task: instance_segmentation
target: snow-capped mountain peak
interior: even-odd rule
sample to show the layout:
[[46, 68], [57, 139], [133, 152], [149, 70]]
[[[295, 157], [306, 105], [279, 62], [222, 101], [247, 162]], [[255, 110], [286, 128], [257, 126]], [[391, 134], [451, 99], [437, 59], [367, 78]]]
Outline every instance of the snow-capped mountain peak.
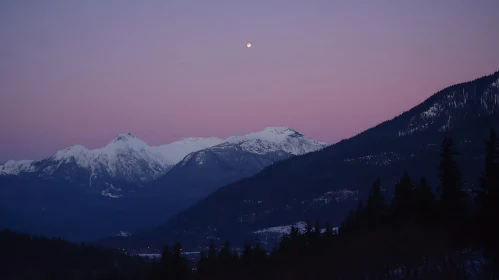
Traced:
[[147, 147], [149, 147], [143, 140], [134, 135], [130, 133], [124, 133], [126, 134], [121, 134], [119, 135], [105, 146], [107, 147], [124, 148], [126, 147], [134, 149], [139, 149]]
[[9, 174], [20, 175], [24, 173], [31, 173], [40, 178], [61, 180], [78, 181], [78, 185], [88, 185], [103, 195], [115, 198], [120, 197], [130, 190], [121, 190], [121, 183], [128, 182], [138, 186], [163, 176], [175, 165], [180, 162], [188, 161], [191, 154], [197, 153], [197, 165], [205, 162], [204, 158], [211, 152], [217, 150], [250, 152], [256, 156], [264, 156], [266, 160], [287, 158], [292, 155], [298, 155], [321, 149], [326, 145], [306, 137], [291, 128], [285, 127], [267, 127], [261, 131], [247, 134], [243, 136], [235, 136], [224, 139], [213, 137], [204, 138], [198, 137], [189, 137], [162, 146], [150, 146], [140, 138], [130, 133], [120, 134], [103, 147], [95, 149], [89, 149], [81, 145], [74, 145], [58, 151], [51, 157], [38, 161], [10, 161], [0, 167], [0, 174]]
[[118, 135], [112, 142], [124, 141], [126, 142], [135, 139], [139, 139], [138, 137], [133, 134], [129, 132], [127, 133], [123, 133]]
[[254, 153], [261, 154], [272, 152], [281, 151], [294, 155], [299, 155], [318, 150], [323, 148], [328, 144], [316, 141], [307, 137], [293, 129], [288, 127], [267, 127], [262, 130], [257, 132], [247, 134], [243, 136], [233, 136], [226, 139], [226, 145], [240, 145], [243, 150]]
[[291, 128], [285, 127], [267, 127], [262, 130], [257, 132], [250, 133], [242, 136], [232, 136], [227, 138], [226, 141], [227, 142], [235, 143], [247, 140], [256, 139], [264, 140], [272, 142], [280, 142], [291, 136], [304, 136]]
[[67, 158], [84, 156], [86, 155], [90, 152], [88, 149], [81, 145], [73, 145], [65, 149], [57, 151], [55, 155], [53, 157], [54, 160], [59, 160]]
[[227, 142], [238, 142], [247, 140], [256, 139], [264, 140], [272, 142], [280, 142], [284, 141], [290, 137], [303, 137], [303, 135], [299, 133], [295, 130], [291, 128], [287, 127], [267, 127], [262, 130], [257, 132], [250, 133], [243, 136], [235, 136], [227, 138]]
[[131, 133], [123, 133], [116, 137], [102, 148], [89, 149], [81, 145], [74, 145], [58, 151], [51, 157], [38, 161], [10, 161], [0, 166], [0, 174], [18, 175], [24, 172], [35, 173], [40, 177], [47, 178], [57, 178], [61, 176], [70, 180], [83, 172], [90, 175], [88, 184], [93, 185], [100, 178], [109, 178], [134, 182], [146, 182], [157, 178], [163, 175], [172, 167], [190, 153], [216, 145], [224, 140], [217, 138], [186, 138], [169, 144], [158, 146], [150, 146], [141, 139]]

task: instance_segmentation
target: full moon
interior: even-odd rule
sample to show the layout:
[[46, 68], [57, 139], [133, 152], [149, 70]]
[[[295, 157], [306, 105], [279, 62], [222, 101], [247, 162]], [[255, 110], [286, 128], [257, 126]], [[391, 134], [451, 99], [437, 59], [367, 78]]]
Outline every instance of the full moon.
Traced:
[[247, 43], [247, 48], [251, 48], [252, 44], [251, 43]]

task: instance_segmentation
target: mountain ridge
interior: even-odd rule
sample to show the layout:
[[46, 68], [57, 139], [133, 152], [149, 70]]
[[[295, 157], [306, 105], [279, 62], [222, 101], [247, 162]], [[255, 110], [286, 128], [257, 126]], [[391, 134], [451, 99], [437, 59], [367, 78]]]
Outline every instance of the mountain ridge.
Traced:
[[[132, 134], [120, 134], [105, 146], [95, 150], [89, 150], [80, 145], [75, 145], [59, 151], [50, 158], [35, 162], [25, 161], [18, 169], [11, 161], [7, 167], [15, 171], [16, 175], [3, 174], [0, 178], [0, 193], [2, 197], [2, 206], [0, 214], [7, 218], [6, 226], [52, 236], [60, 236], [87, 241], [94, 238], [102, 237], [122, 231], [131, 232], [156, 225], [222, 186], [258, 172], [266, 166], [297, 154], [323, 148], [325, 144], [305, 137], [294, 130], [287, 128], [272, 128], [246, 136], [232, 137], [227, 141], [220, 144], [223, 139], [217, 138], [185, 138], [167, 145], [166, 152], [184, 164], [167, 165], [154, 149]], [[207, 143], [208, 148], [200, 149], [199, 142]]]
[[[10, 161], [0, 166], [0, 175], [21, 175], [32, 174], [36, 177], [48, 179], [59, 177], [63, 177], [69, 180], [81, 176], [81, 184], [88, 181], [88, 186], [92, 187], [96, 184], [102, 195], [117, 198], [128, 194], [121, 188], [116, 186], [121, 181], [135, 183], [139, 186], [162, 177], [178, 163], [185, 159], [189, 154], [223, 144], [230, 145], [246, 142], [246, 150], [253, 149], [249, 152], [264, 154], [270, 150], [286, 149], [292, 154], [307, 152], [305, 147], [296, 147], [296, 151], [292, 151], [293, 147], [278, 145], [280, 141], [285, 141], [287, 137], [304, 136], [289, 127], [267, 127], [260, 131], [251, 133], [241, 136], [231, 136], [225, 139], [214, 137], [187, 137], [167, 144], [156, 146], [150, 146], [140, 138], [130, 132], [120, 134], [103, 147], [94, 149], [90, 149], [78, 144], [59, 150], [51, 156], [40, 160], [32, 160]], [[310, 139], [313, 144], [320, 145], [326, 145]], [[137, 188], [132, 188], [130, 192], [135, 192]]]
[[[66, 148], [58, 150], [50, 156], [37, 160], [30, 160], [26, 159], [20, 160], [9, 160], [2, 164], [0, 164], [0, 172], [16, 175], [21, 172], [25, 172], [29, 170], [29, 165], [34, 162], [41, 161], [52, 157], [59, 158], [72, 155], [65, 155], [65, 152], [72, 152], [79, 151], [80, 153], [99, 152], [105, 148], [122, 141], [127, 142], [131, 140], [135, 140], [137, 146], [146, 146], [160, 150], [160, 153], [167, 155], [170, 151], [169, 146], [173, 146], [177, 149], [181, 145], [185, 145], [196, 144], [200, 146], [197, 150], [199, 150], [225, 143], [229, 143], [242, 142], [243, 140], [258, 139], [267, 140], [272, 133], [278, 133], [282, 135], [287, 131], [291, 131], [290, 135], [295, 134], [303, 137], [304, 135], [289, 127], [271, 127], [264, 127], [261, 131], [253, 132], [240, 136], [230, 136], [224, 139], [217, 137], [185, 137], [169, 143], [155, 146], [150, 146], [140, 138], [130, 132], [118, 134], [116, 137], [101, 148], [89, 149], [80, 144], [74, 144]], [[168, 164], [173, 165], [177, 163], [190, 153], [196, 151], [196, 149], [192, 149], [192, 151], [186, 153], [179, 158], [172, 159]], [[323, 145], [327, 145], [326, 143], [317, 141], [316, 142]]]
[[482, 172], [483, 142], [488, 136], [490, 128], [499, 128], [499, 71], [493, 74], [445, 88], [432, 95], [426, 100], [401, 114], [368, 129], [348, 139], [344, 139], [319, 151], [295, 157], [272, 164], [254, 176], [242, 179], [218, 189], [191, 207], [181, 212], [160, 226], [124, 239], [108, 239], [102, 244], [125, 246], [132, 249], [145, 245], [152, 246], [178, 241], [188, 247], [204, 246], [212, 240], [227, 241], [236, 244], [256, 238], [252, 233], [259, 230], [284, 224], [291, 224], [309, 219], [339, 225], [345, 218], [348, 210], [356, 207], [359, 199], [364, 199], [373, 181], [380, 175], [385, 196], [390, 197], [395, 183], [406, 170], [415, 179], [426, 175], [432, 186], [436, 187], [439, 147], [444, 135], [452, 136], [460, 153], [458, 161], [462, 170], [466, 189], [471, 189]]

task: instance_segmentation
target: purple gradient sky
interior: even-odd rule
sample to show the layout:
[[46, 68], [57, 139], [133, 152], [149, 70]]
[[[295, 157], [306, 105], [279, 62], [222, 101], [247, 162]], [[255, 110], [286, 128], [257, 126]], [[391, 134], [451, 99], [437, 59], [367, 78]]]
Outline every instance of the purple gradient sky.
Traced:
[[[331, 143], [346, 138], [408, 109], [444, 87], [476, 78], [499, 70], [499, 1], [404, 1], [260, 0], [238, 1], [231, 0], [105, 1], [23, 1], [0, 1], [0, 162], [10, 159], [38, 159], [75, 143], [91, 148], [103, 146], [121, 132], [132, 132], [151, 144], [167, 143], [187, 136], [219, 136], [240, 135], [269, 126], [290, 126], [310, 137]], [[248, 41], [254, 45], [251, 49], [245, 48]]]

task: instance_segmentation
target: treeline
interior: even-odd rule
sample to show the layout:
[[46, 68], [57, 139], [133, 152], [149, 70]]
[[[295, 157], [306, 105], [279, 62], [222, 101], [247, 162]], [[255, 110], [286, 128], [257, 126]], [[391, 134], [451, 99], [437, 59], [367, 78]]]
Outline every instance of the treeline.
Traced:
[[479, 181], [479, 185], [471, 190], [463, 190], [464, 185], [456, 159], [458, 155], [451, 138], [447, 137], [442, 141], [438, 173], [439, 183], [436, 194], [424, 177], [414, 180], [405, 172], [394, 187], [394, 195], [390, 202], [385, 201], [380, 178], [376, 179], [366, 200], [359, 200], [358, 208], [350, 213], [337, 232], [328, 225], [308, 223], [304, 233], [293, 227], [290, 234], [284, 236], [278, 247], [267, 253], [258, 243], [253, 247], [247, 244], [241, 253], [231, 249], [229, 242], [217, 249], [212, 243], [208, 251], [204, 252], [194, 272], [190, 271], [180, 254], [181, 246], [177, 244], [172, 252], [165, 246], [160, 267], [161, 274], [156, 274], [156, 279], [473, 279], [498, 279], [499, 219], [499, 142], [495, 133], [492, 129], [485, 145], [485, 169]]
[[83, 244], [75, 244], [59, 239], [53, 239], [12, 232], [5, 230], [0, 232], [0, 279], [6, 280], [43, 279], [49, 280], [92, 279], [147, 279], [151, 265], [138, 258], [131, 257], [115, 250], [105, 249]]
[[252, 246], [247, 243], [242, 251], [235, 251], [228, 242], [218, 248], [213, 243], [193, 267], [182, 254], [182, 246], [178, 243], [172, 247], [164, 246], [160, 261], [152, 262], [130, 257], [118, 252], [85, 245], [78, 245], [55, 239], [37, 238], [5, 231], [0, 233], [0, 279], [222, 279], [449, 279], [498, 279], [499, 273], [499, 179], [499, 141], [493, 129], [485, 145], [484, 170], [477, 185], [471, 190], [463, 190], [464, 183], [457, 163], [458, 154], [451, 138], [447, 137], [442, 142], [438, 172], [439, 183], [436, 187], [436, 194], [425, 178], [411, 178], [409, 169], [394, 187], [393, 198], [388, 202], [383, 194], [382, 181], [376, 178], [366, 199], [359, 200], [357, 209], [351, 211], [342, 225], [336, 231], [329, 225], [308, 222], [303, 233], [293, 227], [290, 233], [282, 237], [279, 246], [268, 252], [259, 244]]

